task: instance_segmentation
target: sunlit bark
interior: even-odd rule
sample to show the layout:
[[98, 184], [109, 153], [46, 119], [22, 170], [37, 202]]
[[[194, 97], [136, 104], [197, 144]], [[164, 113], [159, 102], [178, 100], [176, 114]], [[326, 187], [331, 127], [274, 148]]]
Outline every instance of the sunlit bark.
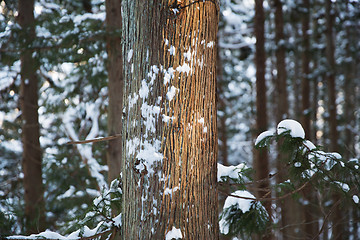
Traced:
[[123, 49], [124, 77], [124, 106], [122, 175], [123, 202], [122, 211], [122, 239], [164, 239], [171, 230], [180, 231], [183, 239], [218, 239], [218, 222], [216, 178], [217, 143], [216, 108], [215, 98], [216, 86], [216, 39], [218, 19], [218, 7], [215, 2], [209, 1], [202, 2], [183, 1], [177, 6], [171, 1], [141, 1], [128, 0], [123, 2], [123, 33], [124, 45]]

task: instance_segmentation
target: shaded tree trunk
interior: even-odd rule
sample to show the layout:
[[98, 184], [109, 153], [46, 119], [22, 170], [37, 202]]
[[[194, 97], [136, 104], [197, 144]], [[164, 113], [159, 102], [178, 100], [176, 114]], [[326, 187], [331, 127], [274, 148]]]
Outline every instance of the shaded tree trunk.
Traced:
[[18, 21], [23, 31], [23, 35], [25, 39], [25, 50], [21, 52], [21, 74], [20, 97], [20, 102], [22, 114], [22, 142], [23, 146], [22, 165], [24, 176], [23, 182], [24, 186], [25, 214], [25, 226], [27, 234], [43, 231], [45, 228], [45, 215], [44, 192], [42, 180], [42, 153], [39, 140], [40, 134], [38, 116], [38, 80], [36, 74], [38, 67], [38, 63], [33, 57], [33, 51], [29, 49], [29, 46], [35, 38], [35, 23], [33, 11], [34, 11], [34, 0], [19, 0], [18, 5]]
[[[118, 137], [108, 142], [107, 154], [108, 176], [108, 182], [110, 187], [112, 181], [120, 176], [121, 169], [122, 149], [122, 138], [121, 134], [122, 130], [122, 120], [123, 98], [123, 71], [121, 33], [122, 24], [121, 9], [121, 0], [116, 1], [106, 0], [106, 19], [107, 33], [108, 75], [108, 97], [109, 101], [108, 110], [108, 136], [116, 136]], [[121, 208], [115, 204], [112, 204], [111, 209], [111, 213], [113, 217], [117, 216], [121, 211]], [[117, 240], [121, 238], [119, 234], [115, 232], [112, 236], [112, 240]]]
[[309, 28], [309, 10], [310, 12], [309, 5], [309, 0], [303, 0], [303, 4], [302, 8], [304, 11], [302, 17], [302, 39], [303, 47], [301, 56], [302, 60], [302, 83], [301, 87], [302, 93], [302, 100], [301, 104], [302, 108], [301, 121], [302, 125], [307, 136], [311, 136], [311, 117], [310, 94], [310, 78], [309, 80], [310, 69], [309, 65], [310, 61], [310, 40], [308, 32]]
[[228, 146], [227, 142], [228, 138], [227, 133], [226, 118], [227, 120], [226, 107], [226, 100], [224, 95], [222, 78], [223, 74], [222, 70], [221, 61], [219, 54], [219, 50], [217, 50], [217, 94], [218, 106], [218, 110], [222, 112], [224, 114], [220, 115], [218, 113], [218, 133], [220, 142], [218, 152], [218, 161], [222, 163], [224, 165], [228, 165]]
[[[266, 130], [267, 130], [267, 100], [266, 93], [265, 70], [266, 69], [265, 64], [266, 58], [265, 51], [265, 47], [264, 25], [265, 19], [263, 5], [263, 0], [255, 0], [255, 17], [254, 21], [256, 42], [255, 49], [256, 47], [255, 55], [256, 77], [256, 133], [257, 135]], [[266, 150], [261, 149], [254, 151], [254, 161], [255, 177], [255, 181], [259, 181], [257, 188], [262, 189], [257, 192], [257, 197], [262, 197], [268, 193], [269, 185], [269, 168], [268, 155]], [[271, 201], [267, 201], [263, 203], [271, 219]], [[271, 234], [267, 233], [262, 239], [271, 239]]]
[[[302, 47], [303, 47], [301, 56], [302, 60], [302, 84], [301, 88], [302, 92], [302, 99], [301, 103], [302, 108], [301, 123], [308, 138], [311, 139], [312, 135], [312, 129], [311, 122], [312, 112], [317, 110], [311, 108], [310, 99], [310, 94], [311, 90], [310, 85], [310, 61], [311, 57], [310, 52], [310, 38], [309, 34], [310, 24], [310, 4], [309, 0], [303, 0], [301, 5], [303, 10], [302, 17]], [[310, 183], [302, 192], [303, 197], [307, 203], [303, 205], [304, 221], [305, 222], [304, 229], [304, 235], [305, 239], [314, 239], [312, 238], [318, 234], [317, 225], [315, 221], [314, 215], [315, 211], [313, 204], [314, 200], [313, 192]]]
[[[285, 52], [284, 31], [283, 6], [281, 0], [273, 0], [273, 5], [275, 9], [275, 39], [276, 47], [275, 51], [276, 59], [276, 66], [277, 74], [275, 83], [276, 101], [276, 105], [275, 118], [277, 123], [288, 117], [288, 105], [287, 82], [287, 77]], [[284, 239], [291, 237], [298, 237], [297, 225], [300, 221], [300, 205], [292, 198], [287, 198], [276, 203], [281, 210], [281, 232]], [[285, 172], [286, 166], [285, 162], [288, 157], [285, 153], [281, 153], [278, 149], [278, 155], [276, 159], [277, 174], [276, 179], [277, 183], [281, 183], [285, 181], [287, 177], [286, 170]]]
[[113, 179], [118, 178], [121, 171], [122, 143], [121, 135], [122, 127], [123, 90], [122, 61], [121, 29], [122, 25], [121, 10], [121, 1], [116, 1], [106, 0], [106, 13], [107, 35], [108, 73], [108, 88], [109, 96], [108, 119], [108, 132], [109, 136], [118, 135], [118, 138], [109, 141], [107, 152], [107, 163], [109, 168], [108, 179], [109, 185]]
[[122, 239], [163, 239], [171, 231], [181, 233], [183, 239], [219, 239], [216, 177], [217, 167], [217, 136], [215, 95], [216, 91], [216, 52], [215, 47], [218, 19], [218, 6], [213, 2], [208, 1], [202, 2], [182, 1], [178, 7], [171, 2], [158, 0], [150, 1], [128, 0], [123, 2], [123, 19], [124, 107], [122, 172], [123, 176]]
[[[328, 66], [329, 67], [327, 75], [328, 94], [329, 116], [329, 124], [330, 130], [329, 134], [330, 140], [330, 151], [338, 152], [339, 148], [338, 147], [337, 114], [336, 103], [336, 94], [335, 71], [336, 66], [335, 61], [335, 56], [334, 35], [333, 30], [334, 16], [332, 12], [332, 5], [331, 0], [325, 0], [326, 10], [326, 54]], [[332, 239], [342, 239], [344, 232], [343, 219], [343, 215], [341, 210], [338, 205], [332, 214]], [[332, 195], [334, 205], [338, 201], [339, 201], [341, 196], [337, 192]]]
[[275, 38], [276, 48], [275, 52], [276, 58], [276, 63], [277, 75], [275, 85], [275, 91], [277, 92], [276, 97], [276, 121], [279, 122], [284, 119], [288, 117], [288, 105], [287, 82], [287, 76], [285, 58], [285, 44], [284, 40], [285, 40], [283, 31], [284, 27], [283, 13], [282, 8], [282, 4], [280, 0], [274, 0], [273, 2], [275, 9]]

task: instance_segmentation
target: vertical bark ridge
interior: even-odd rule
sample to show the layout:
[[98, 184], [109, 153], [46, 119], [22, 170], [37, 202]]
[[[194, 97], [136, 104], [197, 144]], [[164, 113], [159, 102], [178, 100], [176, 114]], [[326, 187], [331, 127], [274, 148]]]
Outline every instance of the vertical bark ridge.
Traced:
[[[125, 42], [124, 53], [125, 92], [124, 101], [126, 115], [123, 126], [124, 146], [123, 166], [126, 166], [123, 172], [123, 212], [124, 216], [123, 227], [123, 239], [164, 239], [165, 235], [175, 227], [181, 230], [184, 239], [218, 239], [216, 176], [216, 154], [217, 145], [215, 92], [216, 88], [215, 51], [216, 32], [218, 20], [215, 3], [203, 2], [182, 8], [175, 14], [169, 7], [170, 3], [166, 1], [145, 2], [141, 1], [125, 1], [124, 8], [124, 36]], [[160, 159], [152, 165], [147, 165], [146, 159], [139, 159], [139, 155], [147, 143], [158, 148], [154, 151]], [[153, 112], [144, 117], [144, 107], [149, 107]], [[146, 86], [150, 89], [147, 94], [143, 94]], [[152, 124], [146, 123], [149, 119], [153, 120]], [[190, 2], [184, 1], [183, 7]], [[170, 79], [164, 83], [164, 78]], [[133, 15], [133, 9], [137, 9]]]

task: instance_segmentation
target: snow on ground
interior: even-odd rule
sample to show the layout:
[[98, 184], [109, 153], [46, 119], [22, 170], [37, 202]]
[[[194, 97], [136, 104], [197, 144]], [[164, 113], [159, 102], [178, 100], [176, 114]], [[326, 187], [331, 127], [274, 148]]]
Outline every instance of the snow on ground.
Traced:
[[[38, 234], [32, 234], [29, 236], [16, 235], [7, 237], [7, 239], [22, 239], [26, 240], [41, 239], [48, 239], [69, 240], [75, 240], [79, 239], [93, 236], [99, 233], [99, 229], [104, 223], [105, 222], [101, 222], [93, 229], [91, 229], [86, 226], [84, 227], [82, 235], [80, 232], [80, 229], [72, 233], [67, 236], [64, 236], [58, 233], [49, 230], [45, 230], [45, 231]], [[118, 216], [114, 219], [115, 223], [119, 218], [122, 219]]]

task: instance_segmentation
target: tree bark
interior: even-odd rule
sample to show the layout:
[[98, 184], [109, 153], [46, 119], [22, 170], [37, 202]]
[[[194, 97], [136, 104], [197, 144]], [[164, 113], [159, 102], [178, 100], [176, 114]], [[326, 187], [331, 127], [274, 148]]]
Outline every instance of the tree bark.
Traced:
[[18, 21], [22, 29], [25, 39], [25, 46], [20, 56], [21, 64], [20, 104], [22, 112], [22, 142], [23, 146], [22, 165], [24, 176], [23, 182], [24, 186], [25, 214], [25, 227], [28, 234], [33, 233], [37, 233], [45, 229], [45, 208], [43, 196], [44, 192], [42, 180], [42, 153], [39, 140], [40, 134], [38, 116], [38, 80], [36, 74], [38, 67], [38, 63], [33, 57], [33, 51], [29, 49], [29, 46], [35, 38], [35, 22], [33, 13], [34, 9], [34, 0], [19, 0], [18, 5]]
[[218, 110], [223, 112], [223, 113], [220, 117], [218, 113], [218, 132], [220, 143], [218, 149], [218, 162], [222, 163], [222, 164], [227, 166], [229, 164], [228, 161], [228, 142], [227, 144], [228, 136], [226, 122], [227, 118], [226, 109], [226, 100], [224, 95], [223, 86], [223, 81], [222, 77], [223, 75], [220, 56], [219, 52], [219, 48], [217, 51], [217, 96]]
[[309, 11], [310, 11], [309, 6], [309, 0], [303, 0], [303, 7], [304, 11], [302, 17], [302, 41], [303, 45], [302, 54], [302, 83], [301, 87], [302, 93], [302, 112], [301, 117], [302, 115], [301, 121], [302, 125], [307, 136], [311, 136], [311, 128], [310, 124], [311, 116], [310, 112], [311, 108], [310, 103], [310, 82], [309, 78], [310, 70], [309, 66], [310, 60], [310, 40], [308, 32], [309, 28], [309, 16], [310, 18]]
[[[338, 142], [337, 119], [336, 98], [335, 67], [336, 69], [335, 56], [334, 35], [333, 30], [334, 16], [332, 12], [332, 5], [331, 0], [326, 0], [325, 4], [326, 10], [325, 17], [326, 15], [326, 54], [329, 70], [327, 74], [328, 94], [329, 113], [330, 137], [330, 151], [338, 152]], [[343, 220], [343, 215], [341, 210], [338, 205], [332, 214], [332, 239], [342, 239], [344, 233]], [[332, 197], [333, 199], [333, 203], [336, 203], [341, 197], [338, 193], [334, 193]]]
[[[256, 128], [257, 134], [259, 134], [267, 129], [267, 100], [266, 93], [265, 70], [265, 62], [266, 60], [265, 47], [264, 25], [265, 19], [263, 5], [263, 0], [255, 0], [255, 17], [254, 21], [256, 42], [255, 49], [256, 47], [255, 55], [256, 77]], [[266, 150], [255, 150], [254, 158], [255, 180], [256, 181], [260, 180], [257, 187], [262, 190], [257, 192], [258, 197], [262, 197], [268, 192], [269, 184], [269, 170], [268, 155]], [[271, 219], [271, 201], [267, 201], [263, 203]], [[271, 239], [271, 234], [267, 233], [262, 239]]]
[[122, 26], [121, 9], [121, 0], [116, 1], [106, 0], [106, 13], [107, 35], [108, 73], [108, 88], [109, 96], [108, 117], [108, 132], [109, 136], [119, 135], [116, 139], [110, 140], [108, 144], [107, 155], [107, 163], [109, 168], [108, 175], [108, 181], [109, 183], [120, 175], [121, 169], [122, 145], [122, 137], [121, 139], [122, 126], [123, 90], [122, 62], [121, 31]]
[[[275, 83], [276, 101], [276, 105], [275, 118], [277, 123], [288, 117], [288, 104], [287, 81], [286, 61], [284, 41], [284, 27], [283, 6], [281, 0], [273, 0], [273, 4], [275, 9], [275, 36], [276, 50], [275, 48], [277, 74]], [[285, 200], [281, 200], [276, 203], [281, 210], [281, 232], [284, 240], [288, 237], [299, 237], [296, 230], [299, 226], [295, 225], [300, 222], [300, 205], [292, 198], [288, 198]], [[287, 180], [288, 176], [284, 170], [286, 167], [286, 160], [289, 156], [285, 153], [281, 153], [278, 149], [278, 155], [276, 159], [277, 174], [276, 179], [277, 183], [281, 183]]]
[[283, 17], [282, 4], [280, 0], [274, 0], [275, 14], [275, 38], [276, 48], [275, 52], [276, 56], [276, 63], [277, 75], [275, 85], [275, 91], [277, 92], [276, 100], [277, 98], [276, 105], [276, 121], [279, 122], [284, 119], [288, 117], [288, 105], [287, 82], [287, 75], [285, 57], [285, 51], [284, 40], [285, 40], [283, 31], [284, 27], [284, 21]]
[[218, 3], [211, 1], [200, 2], [178, 1], [179, 5], [175, 7], [174, 2], [156, 0], [152, 1], [128, 0], [123, 2], [123, 23], [124, 103], [125, 115], [123, 125], [123, 143], [122, 172], [123, 176], [122, 239], [163, 239], [171, 231], [179, 231], [184, 239], [219, 239], [216, 176], [217, 168], [217, 136], [215, 95], [216, 91], [216, 52], [215, 47], [218, 19]]
[[[302, 14], [302, 41], [303, 45], [302, 54], [302, 83], [301, 87], [302, 93], [302, 106], [301, 123], [303, 127], [305, 132], [309, 139], [313, 136], [311, 123], [312, 111], [315, 111], [315, 109], [311, 109], [310, 98], [310, 80], [309, 76], [310, 72], [310, 38], [309, 34], [310, 16], [310, 4], [309, 0], [302, 0], [302, 8], [304, 12]], [[304, 237], [307, 239], [311, 239], [316, 236], [318, 231], [314, 216], [314, 207], [312, 204], [314, 201], [313, 192], [310, 184], [302, 192], [303, 197], [308, 203], [303, 205], [304, 221], [305, 222], [304, 229]], [[316, 89], [313, 89], [315, 93]], [[314, 101], [316, 102], [316, 98]]]

